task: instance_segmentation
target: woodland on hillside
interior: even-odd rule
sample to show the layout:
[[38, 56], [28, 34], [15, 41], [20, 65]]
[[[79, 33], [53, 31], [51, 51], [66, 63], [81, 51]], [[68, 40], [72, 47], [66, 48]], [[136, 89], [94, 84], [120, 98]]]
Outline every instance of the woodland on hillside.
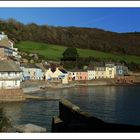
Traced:
[[1, 18], [0, 23], [0, 31], [4, 31], [8, 36], [8, 37], [16, 42], [21, 41], [29, 40], [31, 41], [42, 42], [52, 44], [61, 45], [71, 47], [91, 49], [96, 50], [107, 52], [115, 54], [121, 54], [126, 55], [124, 54], [135, 55], [140, 56], [140, 33], [135, 32], [133, 33], [117, 33], [94, 28], [90, 28], [70, 27], [57, 27], [45, 25], [38, 25], [34, 23], [32, 23], [25, 25], [13, 19], [3, 20]]

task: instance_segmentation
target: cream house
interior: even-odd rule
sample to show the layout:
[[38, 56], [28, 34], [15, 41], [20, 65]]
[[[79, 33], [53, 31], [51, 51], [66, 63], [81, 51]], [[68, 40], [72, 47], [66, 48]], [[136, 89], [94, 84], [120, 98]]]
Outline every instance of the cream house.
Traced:
[[45, 80], [51, 80], [53, 75], [53, 72], [51, 68], [49, 68], [49, 69], [45, 71]]
[[59, 78], [62, 73], [58, 68], [48, 68], [50, 69], [46, 70], [45, 75], [45, 79], [48, 80], [59, 80]]
[[56, 68], [48, 68], [50, 69], [46, 70], [45, 75], [45, 79], [48, 80], [62, 80], [63, 85], [64, 84], [67, 84], [68, 82], [68, 73], [63, 69], [59, 69], [58, 67]]
[[71, 81], [78, 80], [77, 77], [77, 72], [75, 71], [72, 71], [68, 72], [68, 80]]
[[56, 70], [53, 72], [52, 77], [54, 79], [58, 79], [56, 78], [61, 79], [61, 75], [63, 74], [57, 67]]

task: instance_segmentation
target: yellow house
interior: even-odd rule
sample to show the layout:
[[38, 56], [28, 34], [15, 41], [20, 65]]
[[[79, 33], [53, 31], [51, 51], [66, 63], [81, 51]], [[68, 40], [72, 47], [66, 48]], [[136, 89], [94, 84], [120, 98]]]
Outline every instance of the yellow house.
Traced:
[[106, 70], [106, 78], [114, 78], [115, 76], [115, 65], [112, 63], [107, 63], [105, 64]]
[[101, 79], [106, 78], [106, 68], [102, 66], [98, 66], [100, 67], [95, 67], [95, 79]]

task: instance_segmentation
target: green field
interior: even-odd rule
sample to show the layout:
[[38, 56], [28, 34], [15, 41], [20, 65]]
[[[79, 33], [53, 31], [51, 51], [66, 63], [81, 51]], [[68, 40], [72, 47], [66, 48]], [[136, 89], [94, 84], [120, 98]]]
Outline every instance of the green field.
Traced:
[[[45, 57], [46, 59], [55, 60], [60, 60], [62, 58], [62, 54], [67, 47], [63, 46], [47, 44], [43, 43], [39, 43], [28, 41], [23, 41], [15, 45], [15, 47], [19, 48], [20, 51], [22, 51], [30, 53], [36, 53], [40, 55], [41, 56]], [[104, 59], [109, 58], [117, 60], [125, 60], [127, 62], [134, 62], [140, 64], [140, 57], [136, 56], [128, 55], [117, 55], [109, 53], [106, 53], [98, 51], [85, 49], [77, 49], [80, 56], [81, 57], [87, 57], [91, 56], [91, 57]]]

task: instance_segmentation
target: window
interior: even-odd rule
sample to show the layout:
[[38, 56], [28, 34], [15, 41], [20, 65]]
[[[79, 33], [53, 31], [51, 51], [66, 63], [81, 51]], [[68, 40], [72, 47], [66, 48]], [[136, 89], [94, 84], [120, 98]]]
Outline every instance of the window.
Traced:
[[17, 85], [17, 81], [15, 81], [15, 85]]
[[112, 70], [111, 71], [110, 69], [109, 74], [112, 74]]

